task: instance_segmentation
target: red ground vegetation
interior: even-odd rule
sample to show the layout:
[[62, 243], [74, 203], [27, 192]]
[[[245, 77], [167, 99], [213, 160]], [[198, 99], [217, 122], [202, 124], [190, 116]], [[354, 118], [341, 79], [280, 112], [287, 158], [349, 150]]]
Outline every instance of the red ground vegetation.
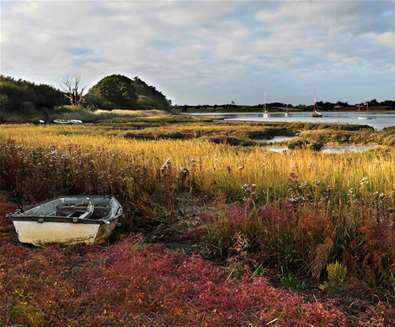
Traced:
[[4, 195], [0, 193], [0, 246], [9, 242], [15, 239], [16, 234], [11, 232], [12, 230], [13, 232], [13, 226], [11, 221], [5, 217], [6, 213], [14, 211], [17, 207], [18, 206], [11, 202], [7, 202], [5, 195]]
[[[344, 314], [337, 308], [335, 303], [306, 302], [301, 296], [271, 287], [263, 277], [239, 280], [228, 280], [221, 269], [197, 256], [191, 256], [167, 250], [157, 245], [144, 245], [139, 236], [131, 236], [117, 244], [108, 247], [86, 246], [34, 248], [19, 244], [12, 238], [0, 240], [0, 325], [23, 324], [30, 326], [233, 326], [249, 325], [296, 326], [345, 326], [350, 325]], [[5, 203], [3, 198], [0, 202], [0, 226], [9, 228], [9, 223], [4, 217], [5, 213], [16, 208], [11, 203]], [[384, 316], [376, 313], [377, 317], [360, 325], [365, 326], [385, 326]], [[7, 230], [6, 235], [15, 233]]]

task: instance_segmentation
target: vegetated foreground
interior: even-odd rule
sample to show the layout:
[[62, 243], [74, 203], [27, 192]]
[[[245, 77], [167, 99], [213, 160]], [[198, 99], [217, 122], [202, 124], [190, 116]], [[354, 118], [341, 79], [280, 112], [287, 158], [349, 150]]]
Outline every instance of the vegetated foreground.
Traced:
[[[236, 326], [251, 323], [255, 325], [296, 326], [347, 326], [347, 319], [334, 303], [306, 302], [302, 297], [270, 286], [264, 277], [246, 278], [240, 281], [227, 279], [223, 271], [198, 256], [190, 256], [166, 250], [157, 245], [143, 246], [141, 237], [131, 236], [115, 245], [106, 248], [97, 246], [78, 246], [63, 248], [54, 246], [43, 249], [36, 249], [16, 244], [10, 240], [13, 232], [4, 216], [5, 212], [14, 209], [15, 205], [6, 202], [5, 198], [0, 199], [0, 222], [2, 230], [0, 242], [0, 289], [2, 296], [0, 300], [0, 322], [5, 325], [17, 323], [33, 326], [115, 326], [123, 325], [164, 326]], [[379, 326], [382, 319], [381, 314], [385, 307], [372, 308], [370, 320], [360, 324], [362, 326]], [[10, 230], [5, 238], [5, 229]]]
[[[214, 144], [202, 139], [145, 141], [114, 136], [99, 136], [104, 131], [99, 127], [33, 127], [26, 125], [2, 126], [0, 133], [0, 182], [18, 199], [30, 203], [60, 194], [114, 194], [124, 205], [126, 214], [123, 224], [123, 235], [139, 230], [146, 233], [147, 238], [185, 246], [223, 264], [221, 269], [197, 256], [190, 257], [142, 242], [139, 237], [131, 236], [110, 246], [35, 249], [17, 244], [6, 220], [2, 217], [0, 279], [6, 297], [0, 298], [5, 324], [22, 321], [35, 326], [50, 324], [101, 325], [140, 323], [144, 325], [246, 325], [249, 321], [256, 325], [299, 326], [338, 326], [350, 324], [365, 326], [387, 326], [394, 320], [395, 258], [394, 210], [395, 204], [395, 151], [391, 148], [360, 154], [327, 155], [301, 149], [286, 155], [267, 152], [258, 147], [232, 147], [226, 144]], [[269, 281], [305, 295], [294, 295], [269, 285]], [[338, 299], [337, 303], [327, 303], [328, 298]]]

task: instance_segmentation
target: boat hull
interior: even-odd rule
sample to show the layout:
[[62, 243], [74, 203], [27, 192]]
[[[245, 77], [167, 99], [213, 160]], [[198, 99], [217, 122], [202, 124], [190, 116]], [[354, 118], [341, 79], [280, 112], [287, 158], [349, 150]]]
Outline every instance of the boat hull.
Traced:
[[108, 238], [116, 226], [117, 221], [113, 221], [109, 224], [86, 224], [76, 223], [54, 222], [45, 222], [41, 223], [36, 221], [13, 221], [14, 226], [17, 233], [19, 241], [23, 243], [29, 243], [39, 247], [53, 243], [70, 245], [71, 244], [83, 243], [88, 244], [99, 243]]

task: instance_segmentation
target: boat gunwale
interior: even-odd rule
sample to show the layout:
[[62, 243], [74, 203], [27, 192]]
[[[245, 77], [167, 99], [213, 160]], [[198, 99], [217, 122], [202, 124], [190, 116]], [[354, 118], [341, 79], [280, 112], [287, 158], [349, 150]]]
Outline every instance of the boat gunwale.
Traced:
[[118, 207], [118, 208], [114, 216], [110, 217], [106, 216], [102, 218], [97, 219], [83, 218], [72, 217], [58, 216], [34, 215], [25, 215], [21, 212], [16, 211], [7, 215], [8, 218], [13, 221], [35, 221], [39, 223], [50, 222], [69, 223], [76, 224], [80, 223], [85, 224], [96, 224], [98, 225], [109, 224], [118, 219], [122, 216], [123, 212], [122, 206], [116, 198], [112, 195], [93, 195], [89, 196], [85, 195], [64, 195], [56, 197], [51, 200], [46, 200], [36, 204], [29, 207], [26, 211], [30, 210], [45, 204], [49, 202], [57, 200], [63, 198], [101, 198], [114, 199]]
[[32, 222], [36, 221], [40, 223], [49, 222], [69, 223], [76, 224], [80, 223], [85, 224], [98, 224], [98, 225], [110, 223], [117, 219], [119, 219], [122, 213], [118, 213], [114, 216], [109, 218], [101, 219], [93, 220], [95, 219], [85, 219], [87, 218], [79, 219], [75, 219], [69, 217], [59, 216], [20, 216], [12, 214], [8, 215], [8, 218], [13, 221], [30, 221]]

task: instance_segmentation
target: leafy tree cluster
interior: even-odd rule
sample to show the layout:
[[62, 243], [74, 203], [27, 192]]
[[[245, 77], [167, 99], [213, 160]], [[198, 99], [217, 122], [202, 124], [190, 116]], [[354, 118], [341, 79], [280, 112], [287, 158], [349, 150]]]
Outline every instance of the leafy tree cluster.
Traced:
[[150, 108], [167, 109], [170, 103], [163, 94], [137, 77], [136, 76], [133, 80], [125, 76], [116, 74], [107, 76], [102, 79], [90, 89], [85, 98], [87, 104], [94, 107], [104, 109], [130, 109], [137, 108], [146, 109]]
[[45, 112], [54, 108], [55, 107], [68, 103], [63, 92], [48, 85], [42, 84], [36, 84], [23, 80], [16, 80], [7, 76], [0, 75], [0, 112], [6, 113], [7, 112], [11, 112], [25, 114], [33, 114], [39, 112]]
[[150, 86], [138, 77], [135, 77], [133, 81], [136, 92], [138, 96], [137, 103], [138, 107], [143, 108], [150, 108], [155, 107], [159, 109], [167, 109], [170, 105], [170, 101], [159, 91], [153, 86]]
[[116, 109], [114, 108], [124, 109], [133, 108], [136, 103], [137, 97], [135, 88], [131, 79], [122, 75], [109, 75], [101, 80], [91, 88], [86, 96], [86, 101], [88, 104], [101, 109]]

